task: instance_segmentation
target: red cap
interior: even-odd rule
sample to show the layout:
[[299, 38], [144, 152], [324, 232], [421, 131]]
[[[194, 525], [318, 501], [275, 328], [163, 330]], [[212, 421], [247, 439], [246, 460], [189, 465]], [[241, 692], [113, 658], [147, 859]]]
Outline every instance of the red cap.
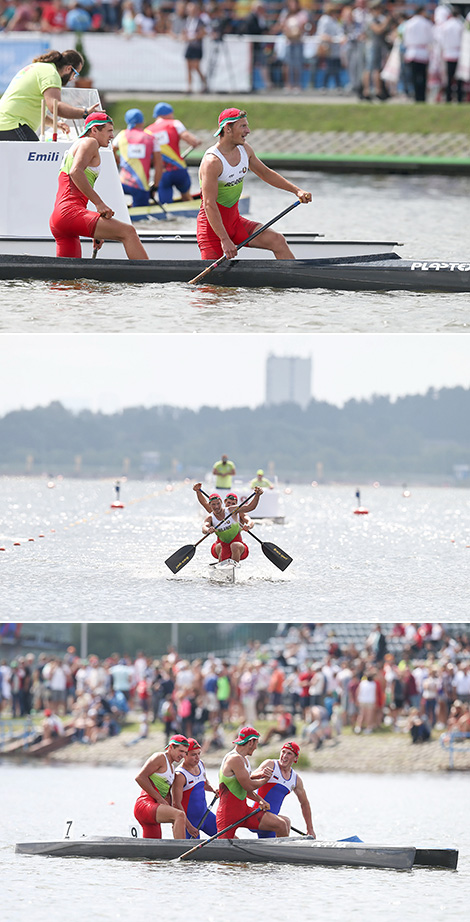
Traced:
[[178, 734], [171, 737], [168, 742], [167, 746], [164, 748], [168, 749], [170, 745], [180, 745], [189, 746], [189, 742], [187, 738], [183, 735]]
[[293, 752], [296, 756], [295, 762], [296, 761], [297, 762], [298, 761], [298, 757], [300, 753], [300, 747], [296, 742], [292, 741], [287, 741], [289, 742], [284, 743], [280, 750], [287, 749]]
[[85, 135], [88, 130], [92, 127], [96, 125], [100, 127], [106, 124], [113, 124], [112, 118], [104, 111], [96, 111], [88, 115], [84, 122], [84, 127], [82, 131], [79, 135], [80, 138]]
[[194, 738], [188, 738], [188, 744], [189, 742], [188, 751], [189, 752], [193, 751], [197, 749], [201, 749], [201, 746], [198, 741]]
[[46, 709], [44, 712], [44, 716], [48, 717], [51, 716], [52, 713], [50, 709]]
[[260, 734], [254, 727], [249, 726], [247, 727], [243, 727], [239, 732], [237, 739], [231, 741], [235, 744], [243, 745], [253, 739], [258, 739]]
[[225, 126], [227, 124], [235, 122], [242, 118], [246, 117], [246, 113], [242, 110], [235, 108], [229, 108], [223, 110], [220, 114], [218, 118], [218, 128], [213, 137], [217, 137]]
[[211, 493], [209, 497], [209, 503], [212, 499], [216, 498], [221, 499], [220, 495], [217, 493]]
[[231, 498], [238, 502], [238, 497], [235, 493], [231, 492], [229, 493], [227, 493], [225, 499]]

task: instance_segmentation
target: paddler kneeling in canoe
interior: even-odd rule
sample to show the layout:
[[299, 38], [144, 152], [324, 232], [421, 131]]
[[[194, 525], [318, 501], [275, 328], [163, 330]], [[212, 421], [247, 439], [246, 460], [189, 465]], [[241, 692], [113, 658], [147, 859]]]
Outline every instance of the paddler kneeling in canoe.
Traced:
[[[251, 772], [249, 758], [256, 750], [260, 734], [254, 727], [243, 727], [234, 742], [234, 748], [224, 758], [219, 773], [219, 802], [216, 818], [218, 831], [224, 830], [232, 824], [236, 824], [219, 838], [233, 838], [238, 827], [244, 827], [254, 832], [262, 831], [271, 832], [278, 837], [285, 837], [289, 835], [288, 824], [284, 818], [270, 811], [270, 804], [257, 793], [257, 789], [267, 782], [273, 773], [271, 768]], [[247, 798], [255, 801], [262, 811], [253, 816], [253, 806], [248, 805]]]
[[254, 489], [255, 495], [252, 500], [239, 509], [237, 496], [233, 492], [226, 495], [224, 505], [219, 494], [215, 493], [211, 494], [207, 501], [201, 490], [202, 484], [197, 482], [193, 488], [200, 503], [209, 514], [204, 521], [202, 528], [204, 535], [213, 533], [218, 537], [211, 549], [212, 555], [221, 562], [229, 560], [236, 565], [248, 556], [249, 550], [242, 540], [241, 534], [242, 530], [249, 530], [254, 524], [247, 518], [246, 513], [251, 511], [257, 506], [263, 490], [257, 487]]
[[[113, 136], [113, 120], [103, 110], [91, 114], [85, 119], [84, 129], [75, 142], [64, 155], [59, 174], [59, 184], [54, 209], [49, 222], [51, 231], [56, 241], [56, 255], [60, 257], [81, 258], [80, 236], [94, 238], [94, 247], [98, 250], [104, 238], [121, 241], [129, 259], [149, 259], [133, 226], [113, 218], [114, 211], [106, 205], [94, 189], [100, 170], [100, 148], [107, 148]], [[88, 200], [95, 205], [97, 212], [87, 209]]]
[[178, 839], [185, 839], [186, 817], [184, 810], [173, 807], [170, 803], [170, 791], [175, 778], [175, 765], [182, 761], [189, 748], [189, 742], [187, 738], [181, 735], [174, 735], [169, 741], [164, 752], [157, 752], [150, 756], [135, 779], [142, 789], [142, 793], [138, 796], [134, 809], [134, 816], [142, 827], [144, 838], [162, 838], [161, 823], [168, 823], [173, 825], [173, 838]]

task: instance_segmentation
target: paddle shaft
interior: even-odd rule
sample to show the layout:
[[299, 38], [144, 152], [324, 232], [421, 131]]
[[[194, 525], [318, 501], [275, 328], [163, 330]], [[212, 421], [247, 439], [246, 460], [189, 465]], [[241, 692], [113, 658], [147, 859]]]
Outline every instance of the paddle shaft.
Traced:
[[[300, 204], [300, 200], [297, 200], [268, 222], [253, 233], [241, 243], [237, 245], [237, 251], [246, 245], [263, 232]], [[228, 258], [224, 255], [220, 257], [213, 263], [194, 278], [189, 281], [189, 284], [193, 284], [206, 276], [206, 275]]]
[[58, 100], [54, 98], [53, 103], [53, 110], [52, 141], [57, 143], [57, 132], [58, 110]]
[[45, 134], [46, 112], [46, 102], [44, 98], [42, 98], [41, 103], [41, 119], [40, 136], [40, 140], [43, 141], [45, 140]]
[[[239, 819], [233, 823], [222, 830], [213, 836], [201, 842], [197, 845], [181, 855], [175, 860], [180, 860], [186, 857], [197, 850], [202, 848], [210, 842], [218, 838], [235, 827], [239, 826]], [[245, 816], [244, 819], [245, 820], [261, 812], [262, 808], [259, 807], [253, 811]]]

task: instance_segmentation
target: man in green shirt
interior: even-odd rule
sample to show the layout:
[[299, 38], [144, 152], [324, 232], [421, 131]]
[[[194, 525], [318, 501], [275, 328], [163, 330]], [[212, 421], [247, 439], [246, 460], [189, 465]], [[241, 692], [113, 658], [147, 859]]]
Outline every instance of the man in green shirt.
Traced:
[[231, 489], [232, 485], [232, 479], [236, 472], [235, 466], [233, 462], [229, 460], [227, 455], [223, 454], [220, 461], [216, 462], [214, 465], [212, 473], [216, 476], [216, 489]]
[[[73, 106], [61, 101], [61, 88], [80, 73], [84, 62], [82, 55], [73, 48], [62, 53], [52, 50], [40, 56], [14, 76], [0, 100], [0, 140], [29, 141], [38, 141], [36, 132], [41, 122], [41, 107], [43, 98], [51, 114], [56, 103], [58, 116], [63, 119], [84, 119], [99, 106], [99, 102], [89, 108]], [[47, 116], [47, 121], [52, 122], [51, 118]]]
[[250, 485], [253, 489], [256, 485], [257, 486], [263, 489], [273, 489], [273, 485], [269, 479], [264, 476], [264, 471], [261, 469], [259, 469], [255, 478], [251, 481]]

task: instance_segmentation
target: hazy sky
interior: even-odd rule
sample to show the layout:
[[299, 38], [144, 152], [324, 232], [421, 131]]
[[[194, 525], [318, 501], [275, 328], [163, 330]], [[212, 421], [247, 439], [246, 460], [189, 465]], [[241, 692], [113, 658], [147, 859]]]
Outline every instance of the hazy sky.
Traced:
[[164, 404], [194, 408], [204, 405], [226, 407], [237, 406], [257, 406], [265, 401], [265, 365], [268, 354], [312, 357], [312, 396], [341, 406], [349, 398], [367, 398], [374, 394], [395, 396], [422, 393], [430, 387], [470, 386], [470, 337], [463, 335], [287, 335], [232, 335], [57, 335], [0, 335], [0, 414], [23, 407], [28, 408], [58, 400], [73, 409], [87, 408], [111, 412], [127, 406]]

